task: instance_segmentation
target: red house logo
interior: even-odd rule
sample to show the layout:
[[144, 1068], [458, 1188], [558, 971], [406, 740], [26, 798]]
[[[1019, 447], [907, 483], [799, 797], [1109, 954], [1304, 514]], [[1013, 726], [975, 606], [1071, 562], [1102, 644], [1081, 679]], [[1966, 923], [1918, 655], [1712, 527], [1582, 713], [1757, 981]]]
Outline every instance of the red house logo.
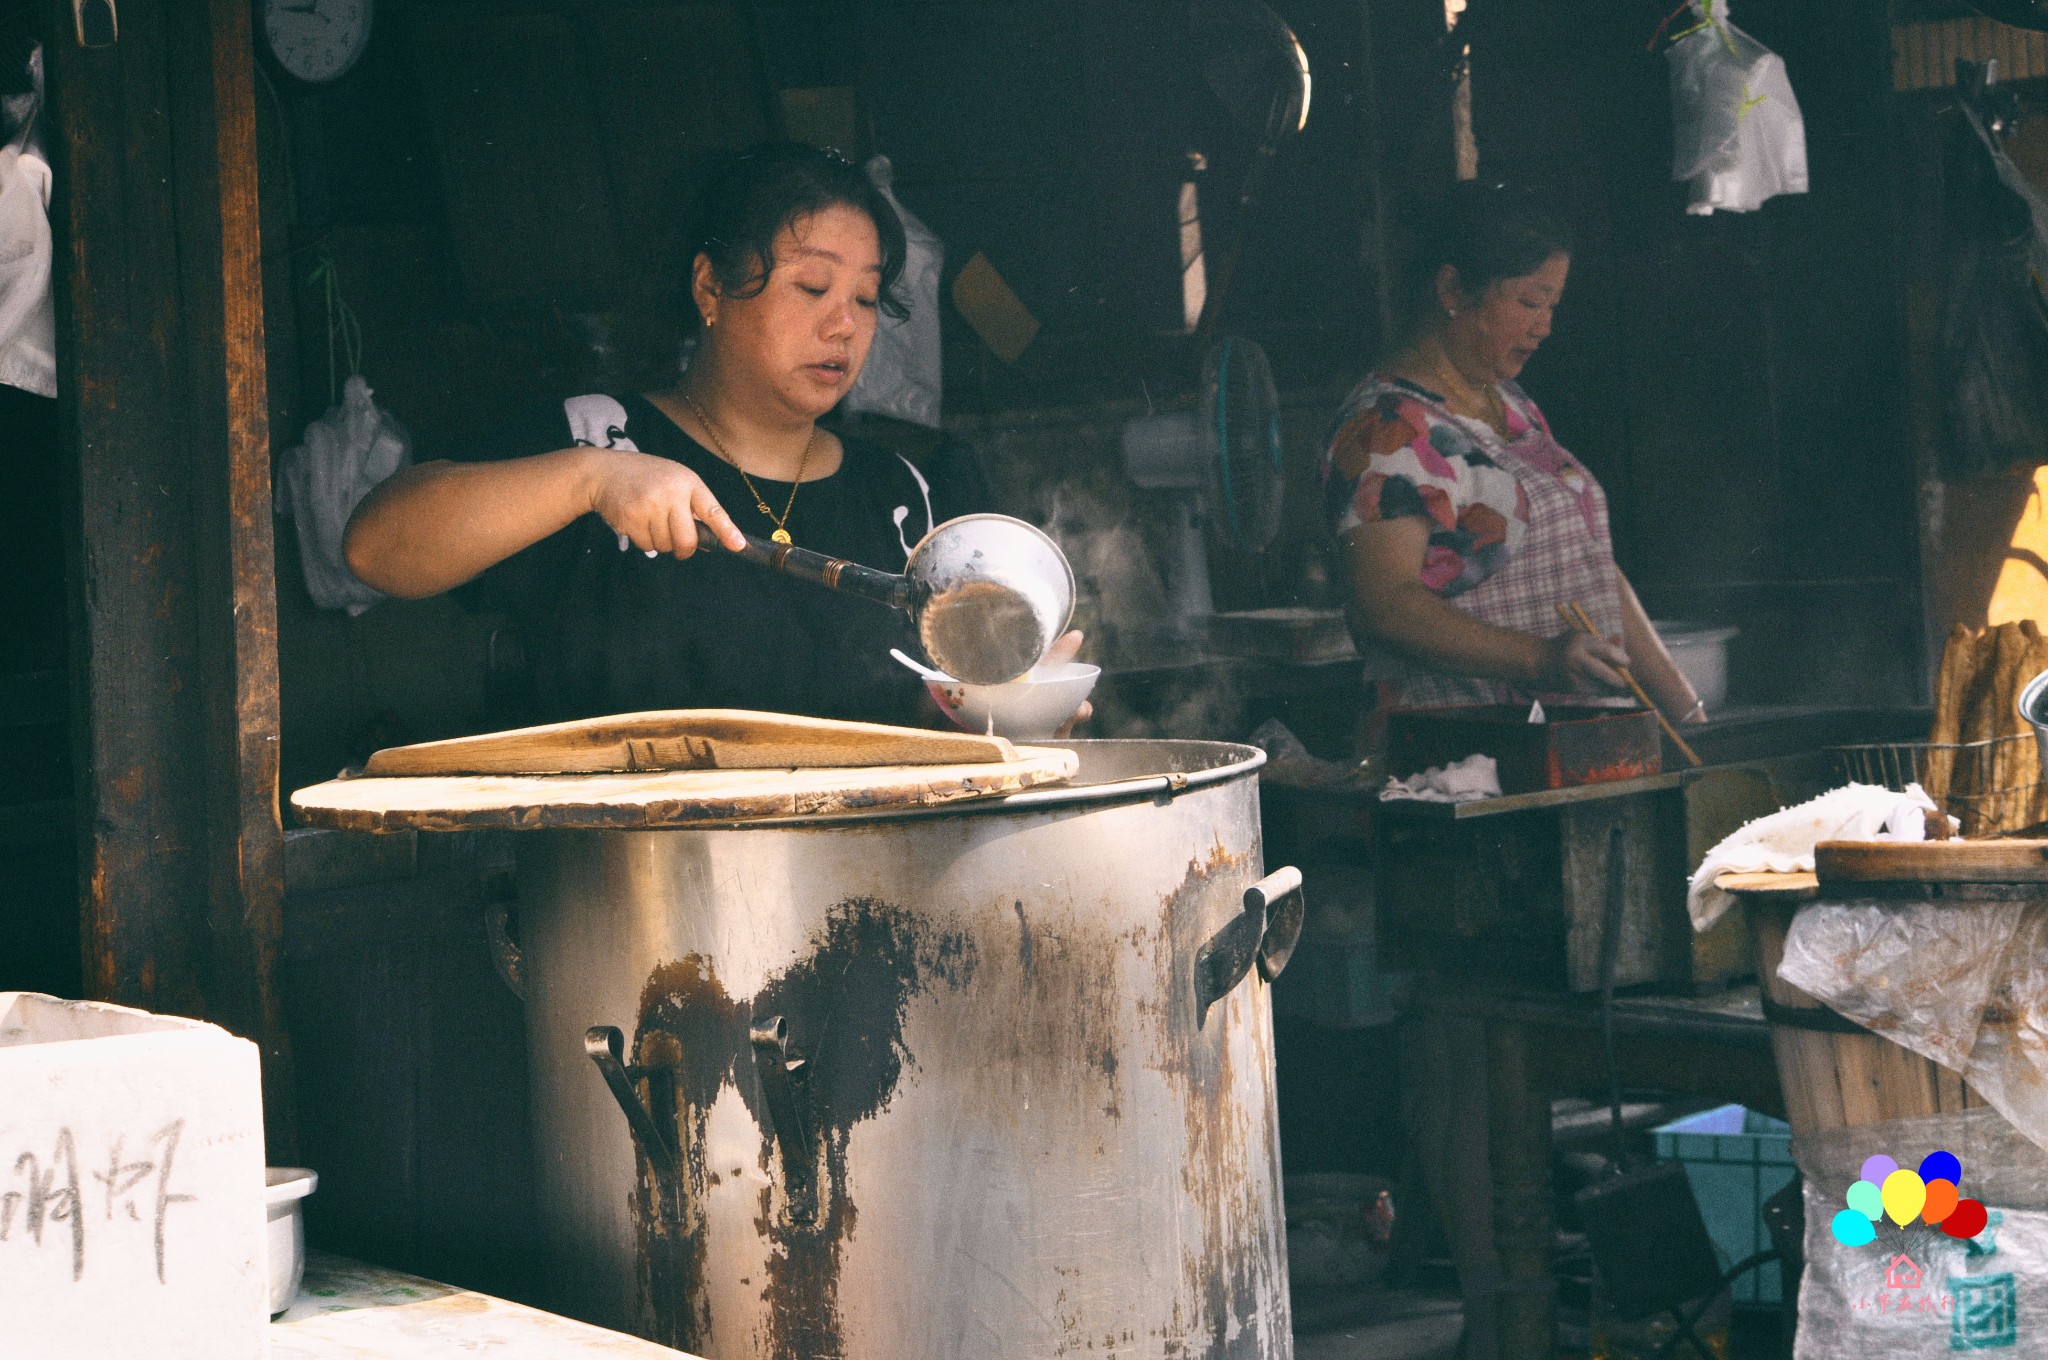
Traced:
[[1894, 1256], [1886, 1268], [1884, 1279], [1887, 1288], [1907, 1290], [1920, 1288], [1922, 1277], [1921, 1269], [1906, 1255], [1902, 1253]]

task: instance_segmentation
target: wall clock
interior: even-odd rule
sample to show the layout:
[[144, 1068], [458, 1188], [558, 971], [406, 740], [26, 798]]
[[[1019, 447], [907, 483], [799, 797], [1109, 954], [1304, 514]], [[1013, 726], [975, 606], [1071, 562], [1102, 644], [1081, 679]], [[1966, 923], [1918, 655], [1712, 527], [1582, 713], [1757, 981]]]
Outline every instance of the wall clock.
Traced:
[[368, 44], [372, 21], [372, 0], [262, 0], [264, 36], [275, 59], [291, 76], [309, 83], [324, 83], [338, 78], [354, 65]]

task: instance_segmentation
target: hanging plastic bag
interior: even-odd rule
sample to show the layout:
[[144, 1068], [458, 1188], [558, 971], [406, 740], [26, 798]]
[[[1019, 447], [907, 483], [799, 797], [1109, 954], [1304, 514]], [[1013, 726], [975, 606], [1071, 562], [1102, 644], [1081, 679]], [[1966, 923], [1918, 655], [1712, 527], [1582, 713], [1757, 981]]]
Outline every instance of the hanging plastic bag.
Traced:
[[1665, 50], [1670, 69], [1674, 130], [1673, 179], [1690, 183], [1689, 213], [1704, 215], [1717, 210], [1750, 212], [1775, 195], [1807, 192], [1808, 176], [1803, 120], [1782, 59], [1727, 21], [1727, 0], [1691, 0], [1698, 24]]
[[359, 614], [386, 597], [356, 578], [343, 559], [342, 540], [350, 515], [371, 490], [410, 462], [410, 437], [397, 420], [375, 404], [371, 390], [359, 375], [350, 375], [343, 385], [342, 401], [307, 426], [302, 443], [289, 450], [281, 461], [275, 499], [278, 511], [296, 521], [302, 566], [310, 595], [317, 606]]
[[27, 60], [31, 92], [6, 97], [1, 111], [12, 137], [0, 150], [0, 382], [48, 397], [56, 396], [54, 307], [51, 289], [52, 239], [47, 213], [52, 184], [50, 167], [41, 150], [37, 130], [42, 94], [41, 47], [35, 47]]
[[844, 401], [845, 410], [887, 416], [937, 430], [941, 423], [941, 352], [938, 295], [944, 248], [942, 242], [896, 198], [892, 190], [893, 170], [887, 156], [876, 155], [866, 163], [866, 174], [901, 219], [907, 242], [905, 263], [898, 287], [908, 307], [908, 317], [898, 319], [882, 313], [865, 366]]

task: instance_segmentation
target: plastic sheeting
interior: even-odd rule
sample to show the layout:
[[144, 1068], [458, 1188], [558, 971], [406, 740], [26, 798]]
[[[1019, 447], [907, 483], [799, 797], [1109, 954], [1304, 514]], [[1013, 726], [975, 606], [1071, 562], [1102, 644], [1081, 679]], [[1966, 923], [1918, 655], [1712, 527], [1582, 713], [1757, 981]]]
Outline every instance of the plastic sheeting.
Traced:
[[1751, 212], [1772, 196], [1807, 192], [1808, 174], [1803, 119], [1782, 59], [1727, 20], [1727, 0], [1692, 0], [1699, 24], [1665, 51], [1670, 68], [1674, 131], [1673, 179], [1690, 183], [1689, 213], [1705, 215], [1717, 211]]
[[903, 206], [892, 191], [893, 171], [887, 156], [875, 156], [865, 164], [866, 174], [899, 215], [906, 237], [906, 261], [898, 284], [908, 305], [908, 316], [899, 319], [882, 314], [864, 367], [843, 402], [846, 411], [879, 414], [937, 430], [941, 426], [942, 362], [938, 296], [944, 249], [941, 240]]
[[[1983, 1350], [2016, 1356], [2039, 1355], [2048, 1338], [2048, 1179], [2048, 1157], [1992, 1110], [1973, 1111], [1833, 1130], [1793, 1140], [1793, 1154], [1805, 1179], [1805, 1272], [1801, 1287], [1795, 1360], [1901, 1360]], [[1865, 1159], [1881, 1152], [1910, 1169], [1936, 1149], [1953, 1153], [1962, 1165], [1961, 1194], [1986, 1204], [1990, 1221], [1976, 1239], [1958, 1240], [1917, 1221], [1903, 1231], [1883, 1220], [1874, 1243], [1849, 1248], [1835, 1239], [1828, 1226]]]
[[1941, 899], [1920, 902], [1860, 901], [1808, 904], [1793, 919], [1778, 975], [1864, 1027], [1961, 1074], [1971, 1087], [2031, 1142], [2048, 1150], [2048, 896], [2040, 901]]

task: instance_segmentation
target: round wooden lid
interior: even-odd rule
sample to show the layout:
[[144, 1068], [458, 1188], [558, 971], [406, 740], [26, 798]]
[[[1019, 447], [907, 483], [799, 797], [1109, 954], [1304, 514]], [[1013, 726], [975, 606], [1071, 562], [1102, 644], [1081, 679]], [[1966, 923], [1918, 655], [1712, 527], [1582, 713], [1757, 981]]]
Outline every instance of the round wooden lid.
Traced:
[[301, 819], [311, 826], [362, 831], [587, 828], [669, 828], [765, 819], [916, 809], [1010, 793], [1072, 777], [1080, 761], [1072, 749], [1019, 747], [1011, 760], [992, 763], [844, 768], [682, 770], [647, 773], [366, 777], [338, 779], [299, 790], [289, 800]]
[[1960, 883], [2048, 885], [2048, 839], [2002, 839], [1901, 842], [1822, 841], [1816, 848], [1816, 866], [1820, 883]]

